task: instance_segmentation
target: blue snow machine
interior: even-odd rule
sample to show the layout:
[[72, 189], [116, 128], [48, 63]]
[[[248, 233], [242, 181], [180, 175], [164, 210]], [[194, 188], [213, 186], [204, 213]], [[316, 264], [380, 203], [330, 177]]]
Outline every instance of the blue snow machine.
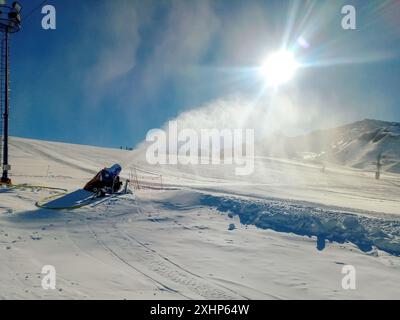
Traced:
[[85, 185], [84, 190], [97, 194], [99, 197], [103, 197], [107, 194], [112, 194], [116, 193], [121, 189], [122, 183], [119, 176], [122, 170], [121, 166], [118, 163], [109, 168], [105, 168], [96, 174], [96, 176]]

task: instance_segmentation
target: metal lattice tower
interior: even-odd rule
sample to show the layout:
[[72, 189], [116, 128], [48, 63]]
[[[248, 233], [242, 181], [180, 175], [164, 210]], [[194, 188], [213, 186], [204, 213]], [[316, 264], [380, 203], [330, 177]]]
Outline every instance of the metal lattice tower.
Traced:
[[3, 168], [3, 142], [4, 136], [3, 132], [4, 130], [3, 126], [4, 122], [4, 105], [2, 97], [3, 90], [2, 85], [3, 81], [2, 77], [3, 73], [1, 70], [3, 70], [2, 61], [3, 63], [2, 53], [3, 41], [1, 41], [0, 54], [1, 58], [0, 67], [0, 116], [1, 114], [0, 124], [0, 167]]
[[22, 7], [18, 2], [15, 2], [10, 6], [3, 1], [0, 5], [0, 32], [2, 36], [1, 38], [0, 55], [0, 106], [2, 118], [1, 124], [2, 140], [1, 138], [2, 150], [1, 158], [2, 172], [1, 183], [11, 184], [11, 181], [8, 176], [8, 172], [11, 168], [8, 161], [8, 128], [9, 106], [9, 94], [10, 90], [9, 81], [10, 77], [9, 76], [9, 43], [10, 34], [18, 32], [21, 27], [21, 18], [20, 14]]
[[1, 150], [0, 152], [2, 169], [4, 164], [8, 165], [7, 160], [5, 163], [4, 158], [5, 154], [3, 149], [8, 141], [6, 134], [8, 134], [8, 129], [4, 126], [9, 124], [5, 122], [8, 117], [9, 113], [9, 94], [5, 94], [7, 89], [7, 93], [9, 93], [9, 77], [8, 46], [8, 39], [6, 39], [7, 33], [1, 33], [0, 52], [0, 96], [1, 122]]

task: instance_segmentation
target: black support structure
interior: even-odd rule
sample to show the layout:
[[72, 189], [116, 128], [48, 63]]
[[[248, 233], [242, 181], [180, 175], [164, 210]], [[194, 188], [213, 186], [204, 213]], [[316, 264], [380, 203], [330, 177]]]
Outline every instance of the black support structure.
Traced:
[[21, 27], [21, 15], [20, 15], [22, 7], [18, 2], [13, 2], [11, 6], [7, 4], [0, 4], [0, 32], [2, 35], [0, 53], [0, 108], [2, 116], [2, 170], [2, 174], [0, 182], [4, 184], [11, 184], [11, 181], [9, 177], [9, 172], [11, 168], [9, 162], [9, 152], [8, 148], [9, 136], [9, 116], [10, 106], [9, 102], [10, 84], [9, 86], [10, 79], [9, 56], [10, 34], [18, 32]]

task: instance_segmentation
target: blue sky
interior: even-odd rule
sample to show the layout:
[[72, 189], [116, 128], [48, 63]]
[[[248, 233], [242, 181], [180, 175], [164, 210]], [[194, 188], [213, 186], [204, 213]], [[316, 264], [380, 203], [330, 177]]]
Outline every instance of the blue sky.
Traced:
[[[47, 32], [41, 28], [41, 11], [37, 11], [25, 22], [23, 30], [13, 37], [11, 63], [11, 135], [49, 140], [114, 147], [135, 145], [144, 139], [148, 130], [159, 127], [182, 112], [235, 95], [251, 99], [258, 97], [263, 86], [256, 69], [267, 55], [285, 44], [306, 67], [300, 69], [291, 83], [282, 90], [298, 107], [298, 113], [306, 115], [290, 131], [297, 133], [367, 118], [400, 121], [400, 3], [396, 1], [255, 1], [222, 0], [216, 1], [197, 0], [193, 1], [73, 0], [53, 0], [48, 2], [57, 8], [57, 30]], [[342, 30], [340, 8], [345, 4], [354, 4], [357, 10], [357, 30]], [[24, 14], [30, 12], [42, 0], [22, 0]], [[296, 44], [299, 37], [303, 37], [310, 45], [307, 49]]]

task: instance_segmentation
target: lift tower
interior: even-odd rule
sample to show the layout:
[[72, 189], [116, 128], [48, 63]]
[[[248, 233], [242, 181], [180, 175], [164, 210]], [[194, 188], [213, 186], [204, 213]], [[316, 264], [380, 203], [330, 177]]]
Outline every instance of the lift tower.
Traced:
[[0, 56], [0, 109], [2, 117], [2, 145], [3, 149], [2, 160], [2, 176], [0, 182], [3, 184], [11, 184], [11, 181], [8, 175], [8, 172], [11, 168], [8, 161], [8, 134], [9, 129], [8, 125], [9, 111], [9, 94], [10, 90], [9, 85], [9, 76], [10, 72], [9, 67], [9, 54], [10, 52], [9, 47], [10, 35], [19, 31], [21, 27], [21, 13], [22, 7], [17, 1], [13, 2], [11, 6], [6, 3], [8, 2], [4, 1], [0, 1], [0, 31], [1, 35]]

